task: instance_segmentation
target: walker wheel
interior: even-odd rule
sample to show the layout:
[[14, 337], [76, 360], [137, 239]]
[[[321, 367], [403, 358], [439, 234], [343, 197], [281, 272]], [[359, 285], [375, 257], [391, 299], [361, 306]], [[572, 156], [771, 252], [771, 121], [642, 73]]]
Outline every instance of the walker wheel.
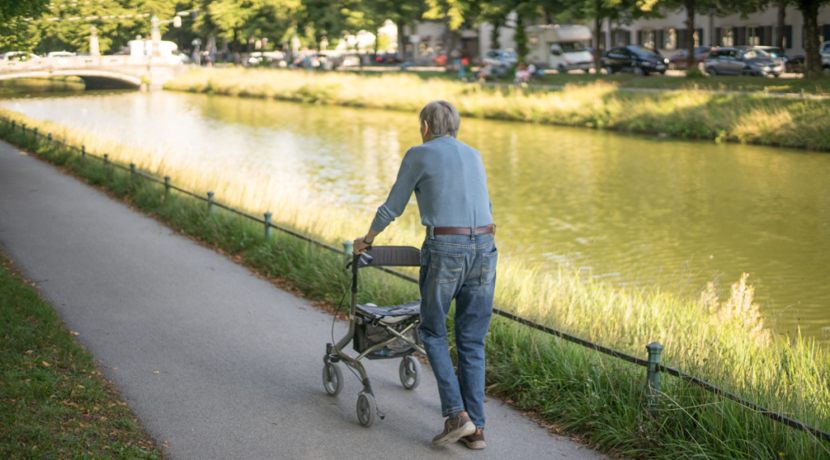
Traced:
[[343, 390], [343, 375], [339, 365], [331, 362], [327, 362], [324, 367], [322, 375], [324, 387], [327, 393], [332, 396], [336, 396]]
[[403, 358], [399, 366], [399, 372], [400, 380], [404, 388], [408, 390], [413, 390], [418, 387], [421, 377], [421, 366], [419, 361], [414, 356], [408, 355]]
[[375, 423], [377, 416], [377, 406], [374, 397], [368, 393], [361, 393], [358, 398], [357, 405], [357, 415], [361, 424], [366, 427], [370, 427]]

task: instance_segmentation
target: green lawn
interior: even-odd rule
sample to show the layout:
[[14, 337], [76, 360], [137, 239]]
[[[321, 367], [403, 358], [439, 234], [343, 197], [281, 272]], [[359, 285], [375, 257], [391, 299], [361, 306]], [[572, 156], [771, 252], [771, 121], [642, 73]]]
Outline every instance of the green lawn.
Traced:
[[125, 403], [121, 402], [108, 382], [103, 379], [94, 362], [92, 355], [83, 349], [61, 322], [51, 306], [41, 299], [33, 287], [15, 273], [10, 260], [0, 252], [0, 369], [0, 458], [9, 460], [31, 458], [66, 459], [116, 458], [123, 459], [159, 459], [164, 455], [139, 425]]

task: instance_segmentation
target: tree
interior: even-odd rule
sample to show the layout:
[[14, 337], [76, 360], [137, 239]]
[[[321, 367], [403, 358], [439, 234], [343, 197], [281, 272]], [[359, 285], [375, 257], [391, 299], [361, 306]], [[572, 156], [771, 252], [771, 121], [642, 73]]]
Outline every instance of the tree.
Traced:
[[201, 0], [200, 5], [201, 14], [195, 25], [196, 29], [209, 38], [208, 42], [215, 42], [215, 38], [223, 38], [233, 50], [240, 51], [248, 42], [249, 38], [254, 37], [260, 38], [264, 37], [279, 40], [283, 38], [287, 31], [293, 28], [297, 12], [301, 5], [299, 0], [215, 0], [209, 1]]
[[8, 21], [20, 18], [32, 18], [40, 16], [46, 9], [49, 0], [0, 0], [0, 24], [6, 24]]
[[172, 17], [175, 11], [175, 4], [168, 0], [109, 0], [107, 1], [67, 2], [63, 4], [50, 4], [41, 16], [33, 18], [32, 24], [35, 32], [31, 40], [32, 45], [36, 51], [42, 53], [59, 50], [88, 52], [91, 27], [95, 26], [98, 31], [99, 51], [118, 50], [137, 35], [149, 34], [151, 29], [150, 18], [154, 13], [163, 19]]
[[482, 2], [474, 0], [426, 0], [427, 9], [423, 16], [426, 19], [440, 20], [444, 22], [445, 27], [442, 39], [448, 59], [452, 59], [456, 48], [460, 43], [460, 35], [459, 30], [466, 26], [471, 26], [477, 23], [480, 16]]
[[784, 35], [785, 30], [786, 8], [789, 0], [777, 0], [777, 24], [775, 36], [775, 46], [784, 49], [785, 45], [784, 40], [785, 36]]
[[397, 57], [399, 61], [403, 62], [406, 58], [405, 54], [406, 44], [404, 33], [405, 26], [412, 26], [416, 20], [420, 19], [426, 10], [424, 3], [399, 0], [364, 0], [362, 3], [362, 10], [364, 14], [375, 18], [372, 22], [381, 25], [387, 20], [391, 20], [397, 26]]
[[656, 0], [584, 0], [580, 2], [574, 2], [572, 8], [578, 8], [577, 16], [594, 22], [594, 66], [597, 71], [602, 68], [601, 48], [600, 44], [603, 24], [606, 19], [613, 22], [629, 21], [636, 18], [653, 17], [659, 14], [655, 6]]
[[298, 12], [297, 29], [303, 31], [313, 28], [315, 39], [318, 43], [323, 36], [338, 38], [345, 33], [355, 35], [359, 30], [370, 29], [374, 26], [361, 8], [361, 2], [357, 0], [303, 0]]
[[804, 27], [805, 59], [804, 72], [805, 78], [817, 78], [822, 76], [823, 71], [820, 50], [820, 45], [818, 21], [818, 13], [821, 6], [828, 4], [830, 0], [796, 0], [794, 3], [801, 12], [803, 17]]
[[686, 13], [686, 45], [687, 58], [686, 65], [687, 69], [693, 69], [696, 65], [695, 52], [695, 14], [707, 15], [711, 14], [722, 16], [739, 13], [744, 17], [750, 13], [756, 12], [764, 3], [770, 0], [668, 0], [658, 5], [667, 8], [683, 8]]

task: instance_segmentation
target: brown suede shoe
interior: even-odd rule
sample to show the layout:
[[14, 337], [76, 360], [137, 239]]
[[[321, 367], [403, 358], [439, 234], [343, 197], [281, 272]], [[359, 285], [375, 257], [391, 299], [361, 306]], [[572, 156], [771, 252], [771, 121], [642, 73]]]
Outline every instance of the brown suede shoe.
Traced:
[[482, 429], [480, 433], [477, 429], [474, 433], [466, 437], [462, 437], [459, 441], [465, 443], [468, 448], [475, 450], [483, 450], [486, 446]]
[[448, 419], [445, 423], [444, 431], [433, 439], [432, 444], [436, 446], [457, 442], [458, 440], [475, 432], [475, 427], [468, 415], [461, 414], [454, 419]]

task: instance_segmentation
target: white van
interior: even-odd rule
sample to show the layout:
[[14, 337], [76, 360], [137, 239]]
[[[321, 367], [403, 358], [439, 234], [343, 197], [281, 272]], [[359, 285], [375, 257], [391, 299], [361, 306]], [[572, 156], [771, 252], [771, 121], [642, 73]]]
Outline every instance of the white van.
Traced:
[[554, 69], [562, 73], [572, 70], [582, 70], [587, 73], [594, 66], [593, 57], [585, 44], [590, 42], [592, 35], [588, 27], [581, 25], [542, 25], [526, 27], [526, 32], [528, 39], [528, 47], [529, 53], [526, 59], [540, 68]]

